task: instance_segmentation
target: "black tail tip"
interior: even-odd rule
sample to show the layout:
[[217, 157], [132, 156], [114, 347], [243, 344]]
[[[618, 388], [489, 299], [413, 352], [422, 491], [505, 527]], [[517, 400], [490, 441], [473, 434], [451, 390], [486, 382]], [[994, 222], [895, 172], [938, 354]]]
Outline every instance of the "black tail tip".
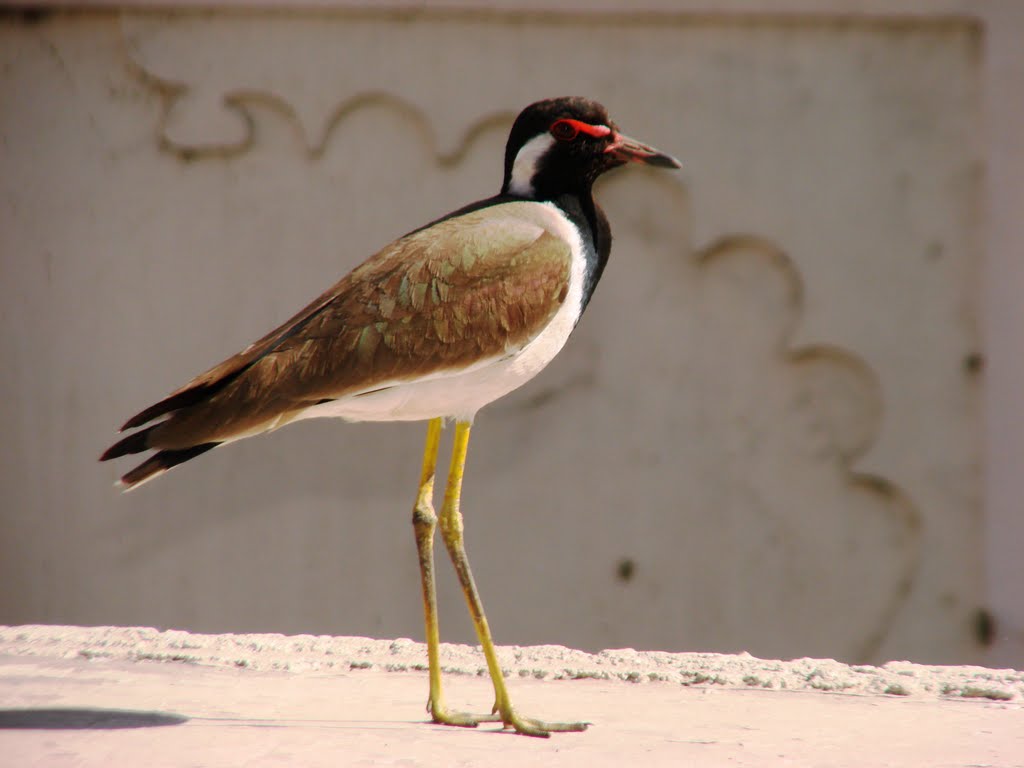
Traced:
[[100, 457], [100, 461], [106, 461], [130, 454], [135, 454], [143, 452], [149, 449], [148, 438], [150, 433], [157, 425], [148, 428], [127, 436], [120, 440], [105, 451]]
[[[218, 446], [220, 442], [210, 442], [183, 449], [172, 449], [159, 451], [121, 477], [116, 485], [125, 491], [131, 490], [148, 481], [157, 477], [175, 466], [198, 456]], [[119, 446], [115, 445], [111, 450]]]

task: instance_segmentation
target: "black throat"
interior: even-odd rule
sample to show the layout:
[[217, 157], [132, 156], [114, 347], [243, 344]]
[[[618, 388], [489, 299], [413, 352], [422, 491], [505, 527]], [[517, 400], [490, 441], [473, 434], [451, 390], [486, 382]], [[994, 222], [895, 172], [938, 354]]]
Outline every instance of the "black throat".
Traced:
[[583, 253], [586, 263], [580, 314], [585, 310], [602, 275], [609, 258], [612, 240], [609, 222], [603, 211], [596, 203], [589, 191], [585, 194], [564, 193], [550, 199], [578, 230], [583, 244]]

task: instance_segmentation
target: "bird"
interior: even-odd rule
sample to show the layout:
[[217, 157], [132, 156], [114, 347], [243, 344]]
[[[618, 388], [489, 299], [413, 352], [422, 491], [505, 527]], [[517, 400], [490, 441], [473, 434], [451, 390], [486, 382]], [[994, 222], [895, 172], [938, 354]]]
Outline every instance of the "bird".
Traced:
[[[217, 447], [307, 418], [336, 417], [349, 421], [427, 421], [426, 443], [412, 517], [420, 570], [429, 670], [428, 712], [437, 724], [474, 727], [486, 721], [528, 736], [547, 737], [553, 732], [586, 730], [587, 722], [548, 722], [521, 715], [512, 705], [465, 548], [460, 500], [470, 432], [479, 409], [530, 381], [560, 352], [579, 321], [610, 258], [611, 234], [608, 219], [593, 197], [592, 186], [601, 174], [630, 162], [674, 170], [682, 166], [675, 158], [620, 132], [603, 105], [584, 97], [557, 97], [531, 103], [514, 120], [505, 146], [503, 183], [498, 194], [460, 208], [406, 234], [375, 253], [279, 327], [129, 419], [119, 431], [134, 430], [102, 453], [101, 462], [153, 450], [149, 457], [121, 477], [118, 486], [127, 491]], [[495, 700], [491, 713], [473, 714], [449, 709], [442, 690], [433, 544], [438, 527], [464, 594], [493, 685]], [[454, 421], [452, 452], [440, 513], [434, 509], [434, 486], [442, 429]]]

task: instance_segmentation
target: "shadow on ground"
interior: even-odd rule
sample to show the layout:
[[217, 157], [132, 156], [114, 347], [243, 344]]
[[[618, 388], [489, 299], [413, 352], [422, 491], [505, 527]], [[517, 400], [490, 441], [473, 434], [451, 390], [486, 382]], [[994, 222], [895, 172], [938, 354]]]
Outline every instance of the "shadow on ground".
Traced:
[[178, 725], [186, 723], [190, 718], [177, 714], [147, 711], [92, 708], [26, 708], [24, 709], [0, 709], [0, 729], [52, 730], [127, 729]]

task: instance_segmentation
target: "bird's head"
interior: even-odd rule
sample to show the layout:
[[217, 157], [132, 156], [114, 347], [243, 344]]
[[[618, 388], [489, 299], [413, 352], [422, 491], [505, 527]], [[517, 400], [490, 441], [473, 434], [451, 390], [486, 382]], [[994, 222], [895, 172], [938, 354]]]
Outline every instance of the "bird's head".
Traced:
[[587, 192], [597, 177], [606, 171], [630, 162], [637, 162], [665, 168], [680, 168], [679, 162], [672, 157], [620, 133], [601, 104], [581, 97], [560, 97], [537, 102], [525, 108], [513, 124], [506, 147], [503, 193], [531, 199], [550, 199], [561, 194]]

